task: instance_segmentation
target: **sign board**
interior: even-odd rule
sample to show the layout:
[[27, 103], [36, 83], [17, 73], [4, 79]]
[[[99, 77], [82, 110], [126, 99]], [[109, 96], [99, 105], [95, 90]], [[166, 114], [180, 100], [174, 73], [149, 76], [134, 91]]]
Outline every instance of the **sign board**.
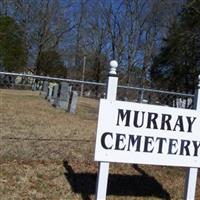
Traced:
[[98, 124], [97, 131], [95, 153], [95, 161], [116, 162], [145, 164], [192, 167], [200, 167], [200, 114], [195, 110], [177, 108], [173, 108], [165, 106], [161, 106], [118, 101], [112, 101], [104, 99], [101, 99], [100, 103]]

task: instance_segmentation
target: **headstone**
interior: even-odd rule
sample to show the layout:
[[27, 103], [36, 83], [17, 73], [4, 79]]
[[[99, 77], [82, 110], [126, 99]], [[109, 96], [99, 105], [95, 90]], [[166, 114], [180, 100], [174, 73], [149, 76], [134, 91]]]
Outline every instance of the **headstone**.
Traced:
[[59, 85], [57, 83], [55, 86], [54, 84], [53, 91], [53, 97], [55, 100], [58, 96]]
[[69, 109], [69, 112], [75, 114], [76, 112], [77, 104], [78, 96], [78, 92], [77, 91], [73, 91], [71, 95], [72, 95], [71, 98]]
[[35, 81], [32, 85], [32, 91], [36, 91], [37, 89], [37, 85]]
[[56, 83], [53, 87], [52, 97], [50, 101], [50, 102], [53, 106], [55, 102], [58, 97], [59, 85], [57, 84]]
[[60, 98], [60, 100], [64, 100], [67, 99], [68, 94], [69, 90], [69, 84], [65, 82], [61, 82]]
[[60, 93], [60, 94], [57, 100], [56, 101], [56, 107], [66, 110], [68, 110], [68, 107], [70, 98], [71, 86], [70, 88], [69, 83], [63, 82], [61, 82]]
[[15, 84], [15, 77], [14, 76], [10, 76], [10, 83], [12, 88], [14, 88]]
[[37, 86], [37, 90], [41, 91], [43, 87], [43, 84], [41, 80], [36, 80]]
[[51, 101], [52, 96], [53, 92], [53, 88], [54, 87], [50, 86], [48, 88], [48, 93], [47, 100], [50, 101]]
[[11, 80], [9, 75], [5, 75], [3, 78], [3, 84], [4, 86], [9, 88], [11, 85]]
[[40, 94], [44, 97], [46, 97], [48, 93], [48, 81], [44, 81], [43, 83], [42, 90]]

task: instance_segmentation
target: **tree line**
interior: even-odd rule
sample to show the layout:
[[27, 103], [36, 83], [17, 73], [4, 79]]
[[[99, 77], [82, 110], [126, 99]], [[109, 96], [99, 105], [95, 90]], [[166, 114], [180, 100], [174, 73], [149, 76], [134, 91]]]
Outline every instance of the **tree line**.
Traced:
[[154, 0], [72, 0], [65, 1], [60, 0], [2, 0], [0, 3], [0, 64], [8, 71], [22, 71], [28, 67], [33, 68], [36, 74], [55, 76], [80, 79], [84, 76], [84, 80], [100, 82], [105, 81], [108, 68], [108, 61], [112, 59], [118, 60], [119, 64], [119, 70], [120, 82], [129, 86], [152, 87], [177, 91], [189, 92], [193, 92], [197, 79], [199, 60], [199, 11], [199, 2], [196, 0], [191, 1], [181, 0], [170, 0], [166, 1]]
[[[177, 19], [173, 21], [172, 25], [171, 25], [169, 30], [168, 35], [164, 40], [164, 44], [159, 54], [155, 57], [152, 65], [150, 74], [153, 81], [154, 86], [157, 87], [176, 91], [189, 93], [193, 93], [198, 83], [198, 76], [200, 73], [200, 23], [198, 19], [200, 18], [200, 1], [196, 0], [190, 0], [185, 6]], [[165, 85], [161, 86], [162, 83], [165, 83]]]

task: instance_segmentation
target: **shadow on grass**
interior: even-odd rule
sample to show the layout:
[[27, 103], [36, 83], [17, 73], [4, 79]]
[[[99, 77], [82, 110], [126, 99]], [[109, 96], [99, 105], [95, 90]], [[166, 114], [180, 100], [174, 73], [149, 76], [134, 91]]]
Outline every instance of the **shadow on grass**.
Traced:
[[[154, 177], [150, 176], [144, 171], [136, 165], [133, 165], [133, 168], [138, 171], [141, 175], [125, 175], [111, 174], [109, 175], [107, 195], [122, 196], [128, 196], [155, 197], [163, 199], [170, 200], [170, 195]], [[67, 161], [64, 161], [63, 164], [66, 170], [66, 171], [65, 175], [71, 186], [74, 193], [78, 193], [81, 194], [83, 200], [90, 200], [89, 194], [90, 195], [95, 194], [96, 185], [96, 181], [97, 175], [93, 173], [75, 173], [72, 167], [72, 166], [69, 165]]]

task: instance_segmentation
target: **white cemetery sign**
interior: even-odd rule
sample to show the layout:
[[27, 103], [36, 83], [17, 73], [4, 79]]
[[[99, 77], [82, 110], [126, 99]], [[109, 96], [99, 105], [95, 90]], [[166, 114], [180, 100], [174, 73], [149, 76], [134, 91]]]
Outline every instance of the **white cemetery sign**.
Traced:
[[160, 106], [118, 101], [113, 101], [102, 99], [100, 102], [99, 116], [96, 142], [95, 157], [95, 161], [116, 162], [133, 163], [178, 166], [193, 167], [200, 167], [200, 114], [195, 110], [190, 110]]
[[178, 166], [183, 166], [188, 167], [187, 175], [185, 185], [185, 190], [184, 199], [187, 200], [195, 199], [195, 192], [198, 169], [200, 166], [200, 98], [199, 94], [200, 90], [200, 75], [198, 78], [198, 85], [196, 91], [194, 108], [197, 110], [189, 110], [177, 108], [172, 108], [164, 106], [160, 106], [141, 104], [128, 102], [116, 101], [118, 79], [116, 71], [118, 64], [116, 61], [110, 61], [110, 70], [108, 79], [106, 99], [102, 99], [100, 102], [95, 151], [95, 161], [99, 161], [99, 166], [95, 200], [105, 200], [109, 173], [109, 162], [116, 162], [133, 163]]

